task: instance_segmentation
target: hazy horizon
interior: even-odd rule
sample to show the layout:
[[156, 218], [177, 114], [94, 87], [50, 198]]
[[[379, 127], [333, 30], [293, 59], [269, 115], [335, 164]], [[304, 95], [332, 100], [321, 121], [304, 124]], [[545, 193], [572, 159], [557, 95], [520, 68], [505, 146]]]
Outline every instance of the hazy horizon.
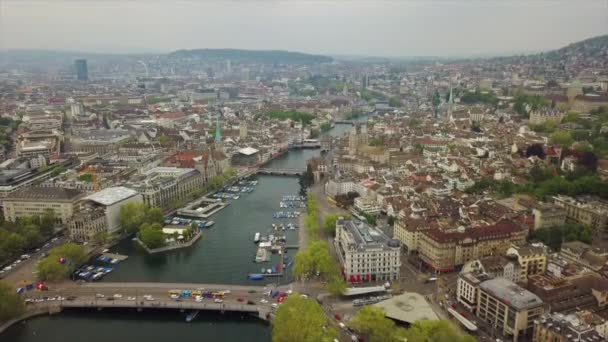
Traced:
[[336, 1], [328, 0], [306, 1], [295, 0], [277, 1], [180, 1], [150, 0], [146, 1], [88, 0], [5, 0], [0, 2], [0, 50], [38, 50], [91, 53], [127, 54], [138, 53], [165, 53], [181, 49], [212, 48], [226, 48], [256, 50], [284, 50], [336, 56], [386, 57], [390, 58], [431, 57], [499, 56], [553, 50], [575, 42], [608, 33], [608, 2], [597, 0], [578, 1], [554, 0], [528, 2], [518, 0], [506, 1], [442, 1], [438, 0], [420, 1]]

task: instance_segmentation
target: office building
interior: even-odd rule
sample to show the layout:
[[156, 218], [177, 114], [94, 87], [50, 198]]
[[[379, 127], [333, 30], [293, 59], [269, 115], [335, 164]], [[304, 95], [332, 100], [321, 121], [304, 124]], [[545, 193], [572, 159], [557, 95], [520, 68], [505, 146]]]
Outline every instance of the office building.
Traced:
[[357, 282], [382, 281], [399, 279], [400, 269], [401, 264], [400, 259], [400, 244], [398, 240], [390, 239], [383, 233], [362, 222], [340, 218], [336, 223], [336, 237], [334, 242], [346, 280], [352, 283]]
[[88, 73], [87, 60], [85, 59], [78, 59], [76, 60], [75, 61], [75, 65], [77, 77], [77, 80], [81, 81], [85, 81], [88, 80]]
[[102, 207], [105, 214], [106, 225], [108, 233], [113, 233], [117, 231], [121, 228], [120, 219], [119, 221], [120, 208], [127, 203], [142, 203], [142, 195], [136, 191], [125, 187], [110, 187], [85, 197], [84, 200], [91, 201]]
[[58, 223], [66, 224], [73, 215], [74, 209], [77, 201], [86, 195], [84, 192], [74, 189], [50, 188], [33, 186], [24, 188], [9, 195], [3, 201], [4, 219], [14, 222], [18, 218], [28, 216], [43, 216], [46, 210], [52, 210], [55, 214]]

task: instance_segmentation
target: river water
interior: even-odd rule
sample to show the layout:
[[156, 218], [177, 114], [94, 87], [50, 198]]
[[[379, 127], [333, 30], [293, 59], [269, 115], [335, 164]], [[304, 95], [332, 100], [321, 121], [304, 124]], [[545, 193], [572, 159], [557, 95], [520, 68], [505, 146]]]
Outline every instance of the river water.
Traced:
[[[274, 255], [271, 263], [257, 264], [253, 262], [256, 249], [253, 239], [255, 232], [270, 233], [271, 224], [279, 221], [272, 218], [272, 212], [284, 210], [279, 207], [280, 198], [286, 194], [299, 194], [300, 188], [297, 177], [267, 176], [258, 176], [259, 183], [254, 192], [243, 195], [211, 218], [215, 223], [214, 227], [203, 230], [203, 239], [191, 248], [152, 256], [148, 255], [137, 247], [132, 240], [124, 240], [112, 250], [130, 257], [119, 265], [103, 281], [130, 282], [175, 282], [253, 284], [247, 278], [247, 273], [259, 273], [262, 267], [269, 268], [280, 262], [278, 255]], [[257, 319], [237, 314], [201, 313], [193, 323], [184, 323], [184, 315], [177, 312], [151, 312], [67, 311], [55, 316], [44, 316], [16, 324], [0, 336], [0, 342], [69, 342], [73, 341], [102, 342], [131, 342], [135, 340], [150, 342], [175, 340], [180, 342], [199, 341], [270, 341], [270, 330], [267, 324]], [[295, 150], [269, 163], [269, 167], [297, 168], [304, 167], [307, 159], [318, 156], [319, 150]], [[351, 126], [338, 124], [328, 133], [334, 137], [347, 133]], [[288, 244], [297, 244], [297, 231], [284, 231]], [[292, 280], [288, 270], [283, 278], [262, 281], [262, 285], [272, 282], [288, 283]], [[295, 254], [293, 250], [288, 254], [290, 258]], [[306, 209], [290, 209], [304, 212]]]

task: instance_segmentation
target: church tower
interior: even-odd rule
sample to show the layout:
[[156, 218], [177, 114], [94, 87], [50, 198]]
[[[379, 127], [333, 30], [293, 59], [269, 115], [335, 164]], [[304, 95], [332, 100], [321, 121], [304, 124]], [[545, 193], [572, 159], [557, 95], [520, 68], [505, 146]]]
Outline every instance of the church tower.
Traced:
[[219, 120], [219, 115], [216, 122], [215, 138], [214, 143], [214, 145], [215, 149], [221, 151], [223, 146], [222, 145], [222, 141], [221, 128]]

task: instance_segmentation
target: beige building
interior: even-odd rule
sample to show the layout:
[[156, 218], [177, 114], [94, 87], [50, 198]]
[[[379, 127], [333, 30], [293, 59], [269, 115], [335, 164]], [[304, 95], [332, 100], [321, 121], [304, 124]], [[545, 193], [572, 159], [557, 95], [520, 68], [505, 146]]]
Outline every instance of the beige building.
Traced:
[[143, 197], [143, 201], [148, 207], [157, 208], [155, 207], [166, 209], [188, 198], [192, 193], [201, 189], [203, 180], [198, 170], [188, 168], [166, 167], [156, 167], [146, 172], [142, 178], [137, 181], [124, 185], [138, 191]]
[[608, 201], [596, 197], [586, 196], [582, 196], [574, 198], [567, 196], [559, 195], [553, 197], [555, 204], [565, 210], [567, 220], [573, 222], [582, 224], [591, 228], [595, 236], [604, 239], [608, 239]]
[[401, 265], [400, 258], [400, 244], [398, 240], [390, 239], [383, 233], [362, 222], [339, 218], [336, 223], [336, 236], [334, 241], [346, 281], [353, 283], [382, 281], [399, 279], [400, 269]]
[[434, 228], [420, 233], [418, 241], [418, 250], [421, 260], [430, 268], [438, 272], [451, 272], [458, 266], [462, 265], [469, 261], [491, 255], [504, 254], [512, 244], [520, 245], [525, 243], [527, 234], [526, 230], [508, 220], [502, 220], [493, 225], [465, 229], [464, 227], [450, 230], [445, 230]]
[[544, 124], [542, 123], [549, 122], [560, 123], [564, 115], [564, 113], [558, 110], [554, 109], [542, 109], [544, 110], [532, 111], [530, 114], [529, 124], [534, 125]]
[[51, 188], [41, 187], [28, 187], [11, 194], [3, 200], [4, 219], [14, 222], [18, 217], [33, 216], [42, 216], [46, 210], [51, 210], [55, 213], [58, 223], [66, 224], [73, 215], [76, 202], [80, 199], [85, 196], [84, 192], [74, 189]]
[[94, 241], [97, 234], [107, 231], [107, 223], [104, 208], [99, 206], [92, 202], [85, 201], [79, 205], [71, 220], [69, 221], [68, 228], [71, 241], [84, 242]]
[[547, 266], [547, 254], [543, 247], [527, 246], [521, 246], [513, 245], [507, 250], [506, 254], [516, 258], [519, 264], [520, 274], [518, 278], [521, 281], [527, 281], [527, 278], [532, 275], [545, 273]]
[[483, 320], [497, 331], [514, 342], [528, 340], [533, 336], [534, 323], [544, 312], [544, 305], [541, 299], [531, 292], [503, 278], [495, 278], [480, 283], [477, 303], [476, 316]]
[[564, 209], [555, 205], [545, 204], [533, 209], [534, 221], [534, 229], [557, 227], [561, 226], [565, 224], [566, 217], [566, 213]]
[[601, 335], [606, 325], [606, 321], [590, 313], [581, 312], [565, 315], [560, 313], [548, 314], [541, 317], [534, 322], [534, 329], [533, 342], [558, 342], [587, 341], [591, 342], [598, 341], [606, 341], [606, 335]]

